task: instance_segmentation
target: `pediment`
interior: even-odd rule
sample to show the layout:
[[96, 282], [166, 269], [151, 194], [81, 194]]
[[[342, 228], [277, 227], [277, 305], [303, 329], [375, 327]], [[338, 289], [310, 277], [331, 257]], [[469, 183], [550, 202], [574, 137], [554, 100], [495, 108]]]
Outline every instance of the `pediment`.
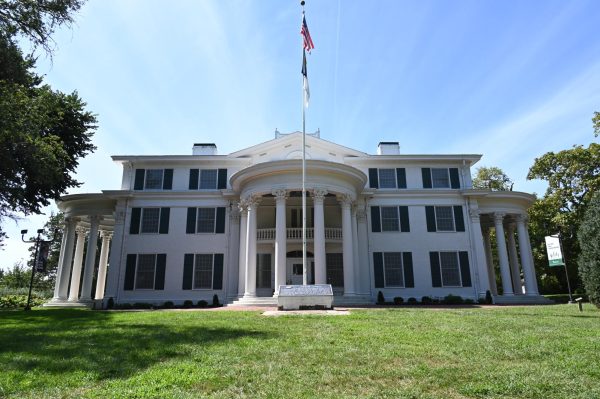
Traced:
[[[256, 145], [227, 155], [232, 158], [248, 158], [252, 159], [253, 163], [257, 163], [302, 158], [302, 132], [295, 132]], [[366, 153], [349, 148], [308, 134], [306, 136], [306, 159], [343, 162], [343, 159], [347, 157], [362, 157], [367, 155]]]

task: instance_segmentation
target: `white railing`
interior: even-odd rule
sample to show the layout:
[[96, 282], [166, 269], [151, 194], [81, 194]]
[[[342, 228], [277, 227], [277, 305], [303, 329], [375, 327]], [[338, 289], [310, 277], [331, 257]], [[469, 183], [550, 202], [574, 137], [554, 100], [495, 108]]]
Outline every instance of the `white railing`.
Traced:
[[[265, 228], [263, 229], [257, 229], [257, 241], [274, 241], [276, 234], [276, 228]], [[337, 240], [341, 241], [343, 239], [342, 230], [341, 228], [325, 228], [325, 240]], [[286, 228], [286, 235], [288, 240], [302, 240], [302, 228]], [[306, 230], [307, 240], [311, 240], [314, 239], [314, 228], [307, 228]]]

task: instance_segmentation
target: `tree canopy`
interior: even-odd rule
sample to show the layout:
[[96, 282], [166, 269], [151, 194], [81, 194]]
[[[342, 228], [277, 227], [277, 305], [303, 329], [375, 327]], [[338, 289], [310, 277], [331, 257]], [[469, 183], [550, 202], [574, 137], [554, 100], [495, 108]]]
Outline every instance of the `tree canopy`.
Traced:
[[596, 137], [599, 135], [600, 135], [600, 112], [595, 112], [593, 117], [592, 120], [594, 129], [594, 133]]
[[508, 191], [512, 189], [512, 181], [499, 167], [495, 167], [483, 167], [477, 168], [475, 177], [473, 179], [473, 188], [480, 189], [489, 189], [493, 191]]
[[[29, 40], [34, 48], [41, 47], [49, 54], [53, 52], [51, 34], [61, 25], [70, 26], [75, 12], [80, 9], [83, 2], [79, 0], [29, 0], [25, 1], [0, 1], [0, 220], [4, 217], [14, 217], [16, 211], [25, 215], [41, 212], [42, 208], [71, 188], [82, 184], [73, 178], [80, 159], [96, 149], [91, 140], [96, 128], [96, 116], [85, 109], [86, 105], [75, 91], [69, 94], [53, 90], [35, 71], [35, 57], [31, 54], [25, 56], [19, 45], [19, 37]], [[3, 236], [0, 231], [0, 242]]]
[[591, 302], [600, 307], [600, 191], [597, 191], [593, 197], [585, 213], [584, 218], [578, 232], [578, 238], [581, 251], [578, 261], [578, 266], [582, 281]]

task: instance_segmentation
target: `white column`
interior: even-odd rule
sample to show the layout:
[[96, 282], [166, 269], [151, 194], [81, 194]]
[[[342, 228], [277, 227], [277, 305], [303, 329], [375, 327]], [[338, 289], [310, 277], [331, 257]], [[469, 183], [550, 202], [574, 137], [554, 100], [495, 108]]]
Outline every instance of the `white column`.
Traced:
[[[472, 235], [473, 249], [473, 254], [475, 263], [474, 267], [477, 272], [477, 295], [481, 297], [485, 296], [486, 291], [490, 289], [489, 266], [488, 267], [487, 257], [484, 239], [482, 233], [480, 218], [480, 214], [478, 209], [470, 209], [469, 214], [471, 222], [471, 227], [470, 231]], [[489, 234], [488, 236], [488, 243], [489, 241]]]
[[350, 196], [344, 195], [346, 196], [341, 197], [342, 219], [343, 249], [343, 266], [344, 288], [344, 295], [355, 295], [354, 272], [353, 268], [354, 264], [353, 258], [352, 227], [352, 221], [351, 210], [352, 200]]
[[520, 252], [521, 254], [521, 262], [523, 270], [525, 282], [526, 295], [539, 295], [533, 261], [527, 227], [527, 217], [524, 215], [517, 215], [517, 228]]
[[246, 260], [246, 242], [248, 213], [247, 212], [247, 203], [244, 201], [240, 201], [239, 205], [240, 217], [240, 227], [239, 238], [240, 242], [239, 247], [239, 263], [238, 270], [239, 268], [238, 281], [238, 295], [243, 296], [245, 292]]
[[125, 270], [124, 247], [126, 236], [126, 228], [125, 223], [127, 212], [127, 200], [119, 199], [116, 204], [114, 215], [115, 223], [113, 229], [113, 234], [111, 248], [109, 252], [109, 259], [110, 269], [107, 269], [106, 284], [104, 295], [105, 306], [109, 298], [111, 298], [118, 303], [120, 279]]
[[358, 294], [360, 292], [360, 288], [361, 282], [359, 272], [359, 266], [358, 239], [357, 214], [357, 203], [355, 202], [351, 209], [352, 233], [353, 262], [354, 278], [355, 285], [354, 290], [355, 294]]
[[56, 280], [53, 301], [59, 302], [67, 300], [69, 281], [73, 256], [73, 250], [75, 238], [75, 230], [78, 219], [69, 217], [65, 218], [65, 219], [61, 249], [61, 252], [59, 258], [59, 268]]
[[97, 242], [99, 230], [99, 223], [102, 218], [98, 216], [90, 216], [90, 232], [88, 238], [84, 272], [80, 301], [90, 302], [92, 293], [91, 294], [93, 280], [95, 269], [95, 263], [97, 248]]
[[482, 232], [485, 251], [486, 262], [488, 271], [488, 277], [490, 289], [491, 294], [497, 295], [497, 290], [496, 281], [495, 270], [493, 262], [491, 242], [490, 235], [490, 228], [486, 227], [482, 228]]
[[315, 284], [326, 284], [326, 250], [325, 231], [324, 208], [324, 199], [328, 192], [324, 189], [318, 188], [313, 191], [314, 221], [314, 238]]
[[363, 266], [359, 270], [359, 279], [356, 288], [357, 294], [368, 295], [370, 294], [371, 286], [371, 266], [369, 256], [368, 228], [365, 208], [365, 204], [361, 202], [356, 214], [357, 220], [357, 231], [358, 235], [357, 238], [358, 258], [355, 263], [356, 265]]
[[513, 290], [515, 294], [522, 294], [522, 288], [521, 283], [520, 270], [518, 260], [517, 251], [514, 233], [515, 233], [515, 227], [514, 223], [509, 223], [506, 230], [507, 236], [508, 250], [509, 260]]
[[74, 258], [73, 263], [73, 267], [71, 277], [71, 283], [70, 287], [68, 301], [78, 301], [79, 297], [79, 291], [81, 272], [82, 265], [83, 259], [83, 253], [85, 241], [85, 237], [87, 233], [86, 229], [80, 226], [76, 228], [77, 239]]
[[496, 233], [497, 247], [502, 279], [503, 295], [513, 295], [512, 285], [508, 260], [507, 250], [504, 231], [503, 222], [505, 214], [503, 213], [494, 213], [494, 221]]
[[104, 298], [104, 294], [107, 268], [109, 251], [110, 245], [110, 241], [112, 237], [112, 232], [105, 231], [101, 231], [100, 236], [102, 240], [99, 263], [99, 267], [96, 285], [95, 296], [93, 297], [97, 300], [100, 300]]
[[246, 269], [245, 290], [244, 297], [256, 297], [256, 246], [257, 224], [257, 211], [260, 200], [258, 197], [248, 198], [248, 214], [246, 244]]
[[237, 297], [239, 289], [239, 269], [240, 233], [239, 229], [240, 225], [239, 201], [232, 201], [229, 210], [229, 221], [228, 238], [229, 242], [227, 260], [227, 280], [226, 284], [227, 290], [226, 297], [231, 301]]
[[286, 213], [286, 204], [287, 194], [286, 190], [276, 190], [271, 193], [275, 196], [276, 204], [276, 217], [275, 252], [275, 291], [274, 296], [278, 296], [280, 285], [285, 285], [286, 281], [286, 264], [287, 242]]

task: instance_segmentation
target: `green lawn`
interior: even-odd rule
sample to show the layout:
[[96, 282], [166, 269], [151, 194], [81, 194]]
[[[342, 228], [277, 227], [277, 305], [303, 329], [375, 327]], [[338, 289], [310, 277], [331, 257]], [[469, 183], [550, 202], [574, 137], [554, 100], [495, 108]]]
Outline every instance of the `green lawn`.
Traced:
[[352, 311], [350, 316], [300, 316], [266, 317], [257, 312], [193, 311], [99, 312], [83, 310], [0, 311], [0, 398], [83, 397], [106, 398], [129, 397], [184, 398], [188, 397], [319, 398], [358, 397], [423, 398], [600, 398], [600, 312], [587, 303], [584, 312], [580, 314], [574, 304], [537, 307], [429, 309], [425, 308], [394, 308]]

